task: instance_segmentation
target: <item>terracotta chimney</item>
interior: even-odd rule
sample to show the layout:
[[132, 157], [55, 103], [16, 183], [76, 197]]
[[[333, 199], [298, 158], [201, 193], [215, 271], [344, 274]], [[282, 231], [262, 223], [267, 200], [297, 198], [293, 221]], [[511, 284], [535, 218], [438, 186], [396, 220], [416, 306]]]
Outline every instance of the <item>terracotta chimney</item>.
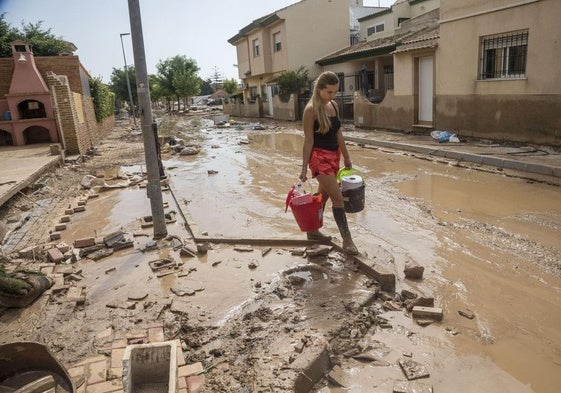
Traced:
[[31, 51], [31, 47], [28, 43], [21, 41], [15, 41], [11, 43], [14, 62], [14, 69], [9, 90], [9, 94], [49, 93], [49, 90], [45, 82], [39, 72], [35, 64], [34, 57]]

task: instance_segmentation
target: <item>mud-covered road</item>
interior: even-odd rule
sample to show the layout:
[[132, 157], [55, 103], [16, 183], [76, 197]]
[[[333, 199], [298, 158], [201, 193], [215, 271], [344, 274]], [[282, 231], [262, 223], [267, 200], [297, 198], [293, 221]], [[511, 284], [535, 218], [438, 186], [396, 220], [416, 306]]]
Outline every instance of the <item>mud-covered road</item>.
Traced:
[[[7, 311], [1, 316], [3, 342], [22, 338], [43, 340], [69, 364], [96, 352], [95, 335], [108, 326], [124, 333], [156, 320], [165, 322], [167, 339], [182, 338], [187, 361], [229, 365], [225, 371], [208, 374], [204, 392], [289, 391], [297, 375], [295, 364], [309, 351], [314, 357], [325, 350], [331, 366], [339, 365], [346, 383], [343, 389], [324, 377], [311, 391], [332, 392], [391, 392], [396, 381], [406, 379], [398, 363], [404, 356], [426, 366], [431, 376], [418, 380], [440, 392], [522, 392], [555, 393], [561, 385], [561, 246], [561, 188], [474, 167], [458, 166], [455, 162], [349, 143], [353, 163], [366, 182], [365, 210], [348, 216], [354, 239], [363, 257], [396, 274], [396, 294], [385, 293], [336, 250], [316, 258], [300, 256], [301, 247], [268, 246], [264, 243], [240, 247], [213, 241], [206, 256], [180, 258], [171, 239], [161, 242], [156, 251], [142, 251], [150, 241], [149, 230], [138, 228], [138, 217], [150, 213], [144, 189], [132, 187], [107, 191], [88, 203], [87, 211], [74, 220], [62, 240], [66, 241], [120, 229], [136, 233], [134, 249], [123, 250], [96, 263], [85, 258], [78, 262], [88, 295], [85, 307], [70, 311], [59, 303], [48, 303], [45, 310]], [[163, 196], [178, 219], [167, 229], [188, 245], [191, 236], [184, 227], [183, 216], [192, 232], [213, 238], [264, 239], [304, 239], [289, 211], [285, 213], [285, 195], [300, 171], [302, 134], [298, 129], [267, 122], [263, 131], [248, 122], [217, 129], [208, 115], [165, 117], [160, 123], [160, 134], [175, 137], [200, 149], [197, 155], [181, 156], [164, 146], [162, 156], [172, 189]], [[423, 327], [415, 323], [405, 305], [404, 291], [431, 298], [444, 312], [443, 320]], [[181, 273], [158, 278], [146, 265], [156, 258], [172, 258], [181, 264]], [[106, 306], [112, 302], [145, 295], [150, 299], [135, 309]], [[424, 266], [423, 280], [406, 280], [403, 271], [406, 262]], [[324, 214], [324, 231], [339, 238], [329, 205]], [[347, 135], [368, 136], [347, 126]], [[457, 313], [468, 310], [476, 316], [472, 320]], [[132, 143], [140, 142], [139, 135], [126, 135]], [[100, 147], [101, 154], [114, 143], [109, 141]], [[177, 293], [188, 288], [191, 296]], [[87, 164], [95, 166], [95, 157]]]

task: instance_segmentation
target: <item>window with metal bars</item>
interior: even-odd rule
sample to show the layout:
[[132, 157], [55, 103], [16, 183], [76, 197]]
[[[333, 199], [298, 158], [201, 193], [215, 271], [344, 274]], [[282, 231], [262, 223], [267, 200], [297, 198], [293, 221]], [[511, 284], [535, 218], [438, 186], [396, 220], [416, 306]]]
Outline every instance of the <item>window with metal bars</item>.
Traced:
[[522, 78], [526, 77], [527, 50], [528, 42], [528, 31], [519, 32], [483, 37], [481, 41], [480, 80], [493, 79]]

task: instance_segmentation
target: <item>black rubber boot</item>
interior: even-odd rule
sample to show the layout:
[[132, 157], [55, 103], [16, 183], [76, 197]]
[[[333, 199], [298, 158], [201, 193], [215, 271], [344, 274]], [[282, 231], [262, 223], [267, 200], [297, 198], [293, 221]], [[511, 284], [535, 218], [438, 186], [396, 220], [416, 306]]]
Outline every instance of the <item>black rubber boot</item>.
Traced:
[[323, 234], [323, 233], [318, 230], [313, 230], [315, 231], [311, 231], [307, 232], [307, 239], [310, 240], [322, 242], [329, 242], [332, 238], [331, 236]]
[[355, 255], [359, 253], [352, 239], [348, 225], [345, 212], [343, 208], [332, 207], [333, 215], [343, 239], [343, 249], [347, 254]]

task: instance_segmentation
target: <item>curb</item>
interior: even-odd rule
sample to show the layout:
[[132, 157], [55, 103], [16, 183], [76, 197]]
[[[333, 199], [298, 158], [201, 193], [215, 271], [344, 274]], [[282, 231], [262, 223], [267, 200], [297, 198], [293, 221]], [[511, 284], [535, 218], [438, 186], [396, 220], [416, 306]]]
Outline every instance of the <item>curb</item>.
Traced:
[[491, 156], [463, 152], [455, 150], [447, 150], [398, 142], [391, 142], [352, 137], [346, 137], [346, 140], [363, 144], [415, 152], [417, 153], [468, 162], [495, 167], [502, 169], [507, 169], [561, 178], [561, 167], [557, 167], [543, 164], [529, 163], [517, 160], [507, 159]]

